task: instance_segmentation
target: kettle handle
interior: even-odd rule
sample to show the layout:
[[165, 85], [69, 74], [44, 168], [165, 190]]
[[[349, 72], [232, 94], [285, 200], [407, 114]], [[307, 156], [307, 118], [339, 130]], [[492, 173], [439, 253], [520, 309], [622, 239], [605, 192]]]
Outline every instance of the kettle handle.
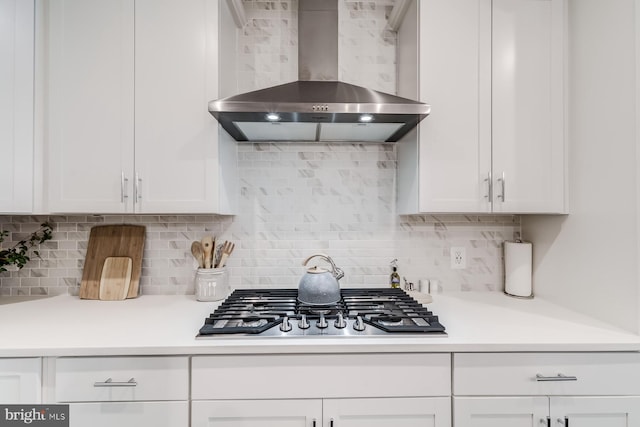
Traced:
[[318, 253], [310, 256], [306, 259], [305, 259], [301, 265], [306, 266], [309, 261], [313, 258], [316, 257], [320, 257], [322, 258], [330, 264], [332, 268], [332, 273], [336, 280], [340, 280], [344, 275], [344, 271], [336, 266], [333, 260], [327, 255], [322, 253]]

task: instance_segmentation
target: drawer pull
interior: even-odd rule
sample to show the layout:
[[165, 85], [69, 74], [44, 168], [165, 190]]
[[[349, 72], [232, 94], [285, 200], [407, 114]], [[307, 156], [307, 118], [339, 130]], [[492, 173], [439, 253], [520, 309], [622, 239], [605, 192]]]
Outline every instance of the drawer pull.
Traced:
[[138, 383], [136, 382], [134, 378], [130, 378], [128, 381], [124, 382], [115, 382], [111, 379], [113, 378], [108, 378], [108, 379], [102, 382], [96, 382], [94, 383], [94, 387], [133, 387], [137, 386]]
[[575, 376], [567, 376], [559, 373], [557, 376], [544, 376], [540, 374], [536, 374], [536, 381], [543, 382], [548, 381], [546, 382], [555, 381], [577, 381], [577, 377]]

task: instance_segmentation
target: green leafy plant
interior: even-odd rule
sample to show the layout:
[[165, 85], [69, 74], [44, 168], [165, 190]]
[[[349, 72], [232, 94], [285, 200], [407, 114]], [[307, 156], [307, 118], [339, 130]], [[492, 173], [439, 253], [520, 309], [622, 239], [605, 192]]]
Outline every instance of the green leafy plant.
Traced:
[[[18, 269], [22, 268], [31, 260], [29, 251], [33, 248], [52, 238], [52, 226], [47, 222], [41, 224], [41, 227], [30, 235], [27, 239], [20, 241], [10, 248], [0, 250], [0, 272], [7, 271], [6, 266], [16, 265]], [[0, 242], [1, 244], [9, 233], [5, 231], [0, 231]], [[33, 250], [34, 255], [40, 258], [40, 254], [38, 250]]]

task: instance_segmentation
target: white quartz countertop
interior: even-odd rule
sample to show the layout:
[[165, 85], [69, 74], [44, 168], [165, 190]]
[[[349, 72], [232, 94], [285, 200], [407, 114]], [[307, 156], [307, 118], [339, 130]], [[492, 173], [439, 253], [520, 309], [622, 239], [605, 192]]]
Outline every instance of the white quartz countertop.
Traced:
[[199, 302], [192, 296], [145, 296], [123, 301], [82, 300], [72, 296], [60, 296], [32, 300], [0, 298], [0, 357], [127, 355], [300, 353], [394, 352], [511, 352], [534, 351], [640, 351], [640, 337], [540, 299], [520, 300], [496, 292], [437, 294], [428, 306], [446, 327], [448, 336], [405, 337], [393, 336], [372, 337], [254, 338], [221, 338], [196, 340], [195, 335], [207, 316], [217, 306], [217, 302]]

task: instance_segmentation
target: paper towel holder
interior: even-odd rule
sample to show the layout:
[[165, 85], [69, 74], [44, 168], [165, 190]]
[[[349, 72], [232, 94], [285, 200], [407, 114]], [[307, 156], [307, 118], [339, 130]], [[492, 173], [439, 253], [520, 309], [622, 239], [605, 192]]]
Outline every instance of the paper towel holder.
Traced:
[[[505, 275], [504, 278], [505, 285], [503, 291], [504, 294], [510, 297], [520, 299], [533, 299], [534, 297], [532, 278], [531, 276], [532, 272], [531, 270], [532, 266], [532, 247], [531, 242], [526, 242], [520, 239], [516, 239], [513, 241], [505, 241], [503, 242]], [[524, 244], [522, 248], [529, 247], [525, 249], [528, 250], [528, 270], [530, 293], [529, 295], [526, 295], [511, 293], [507, 291], [507, 254], [506, 256], [507, 250], [506, 249], [507, 243], [512, 244]]]
[[527, 296], [523, 296], [515, 295], [509, 293], [505, 290], [504, 289], [503, 293], [508, 296], [512, 298], [523, 299], [532, 299], [534, 298], [533, 289], [531, 293], [531, 294]]

